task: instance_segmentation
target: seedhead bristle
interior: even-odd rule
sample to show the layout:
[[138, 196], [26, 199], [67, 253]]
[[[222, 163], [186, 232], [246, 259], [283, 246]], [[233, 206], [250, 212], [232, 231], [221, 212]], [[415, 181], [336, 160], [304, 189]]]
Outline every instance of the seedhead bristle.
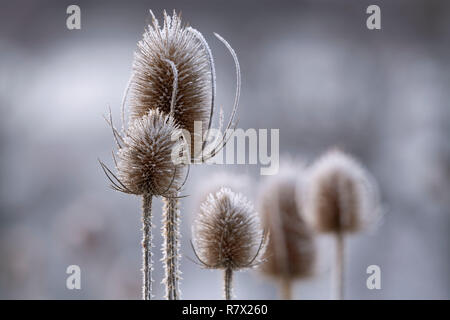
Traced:
[[259, 257], [262, 252], [261, 248], [264, 241], [264, 236], [258, 216], [252, 205], [242, 194], [236, 193], [227, 188], [222, 188], [217, 193], [209, 195], [207, 199], [202, 205], [193, 227], [195, 247], [196, 254], [201, 263], [208, 268], [236, 270], [253, 266], [260, 262]]
[[305, 201], [307, 217], [315, 229], [320, 232], [329, 233], [355, 232], [369, 225], [375, 218], [377, 201], [377, 189], [373, 179], [369, 173], [354, 159], [348, 155], [338, 150], [334, 150], [327, 153], [316, 161], [309, 170], [308, 179], [308, 192]]

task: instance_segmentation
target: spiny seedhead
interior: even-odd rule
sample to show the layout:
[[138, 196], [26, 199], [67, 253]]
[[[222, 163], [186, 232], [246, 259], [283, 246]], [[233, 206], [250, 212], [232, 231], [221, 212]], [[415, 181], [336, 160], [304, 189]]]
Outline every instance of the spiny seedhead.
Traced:
[[316, 230], [326, 233], [335, 232], [355, 232], [366, 226], [375, 218], [377, 202], [377, 190], [375, 182], [369, 173], [354, 159], [348, 155], [338, 150], [334, 150], [327, 153], [315, 162], [309, 170], [308, 179], [308, 192], [305, 201], [307, 216], [308, 219]]
[[[151, 12], [154, 24], [148, 27], [138, 45], [133, 64], [133, 72], [126, 88], [122, 101], [122, 128], [125, 121], [125, 106], [129, 100], [130, 117], [131, 121], [144, 115], [151, 109], [158, 109], [173, 116], [177, 124], [191, 136], [186, 141], [190, 147], [190, 157], [192, 162], [204, 162], [215, 156], [225, 145], [231, 135], [227, 134], [227, 130], [236, 127], [235, 118], [239, 103], [241, 78], [239, 62], [236, 53], [226, 40], [216, 33], [215, 35], [226, 47], [232, 56], [236, 67], [236, 92], [232, 111], [228, 122], [218, 141], [210, 141], [207, 129], [211, 128], [214, 111], [216, 86], [214, 60], [208, 44], [200, 32], [190, 27], [184, 27], [181, 22], [181, 17], [174, 12], [170, 17], [164, 11], [164, 22], [162, 28]], [[219, 131], [223, 126], [223, 113], [220, 107], [219, 118]], [[132, 97], [127, 99], [130, 92]]]
[[252, 205], [242, 194], [236, 193], [227, 188], [223, 188], [214, 194], [210, 194], [208, 198], [202, 205], [193, 229], [196, 248], [196, 254], [201, 263], [206, 267], [220, 269], [230, 269], [234, 270], [253, 266], [260, 262], [259, 257], [262, 251], [264, 240], [264, 236], [260, 224], [258, 216]]
[[266, 179], [260, 192], [259, 197], [259, 204], [264, 226], [268, 230], [270, 237], [266, 252], [267, 260], [262, 266], [262, 271], [267, 275], [283, 279], [292, 279], [310, 276], [313, 272], [316, 255], [316, 250], [312, 231], [309, 226], [305, 221], [303, 217], [302, 207], [298, 205], [296, 195], [302, 187], [301, 179], [303, 168], [289, 164], [281, 167], [278, 174]]
[[181, 131], [175, 123], [174, 119], [170, 115], [165, 115], [158, 110], [150, 110], [148, 114], [134, 120], [128, 129], [124, 138], [123, 137], [124, 146], [119, 149], [117, 166], [118, 172], [118, 179], [126, 188], [131, 193], [139, 195], [148, 193], [156, 196], [176, 193], [182, 181], [183, 172], [181, 165], [175, 164], [172, 160], [172, 154], [173, 150], [179, 150]]
[[153, 15], [153, 25], [150, 25], [143, 35], [143, 39], [139, 42], [135, 56], [133, 66], [134, 73], [130, 106], [130, 119], [140, 118], [152, 109], [158, 109], [168, 114], [173, 110], [173, 116], [180, 128], [188, 130], [192, 137], [194, 136], [194, 121], [202, 121], [202, 129], [204, 133], [208, 128], [211, 110], [211, 81], [210, 62], [207, 49], [200, 40], [196, 33], [182, 25], [181, 16], [174, 12], [171, 17], [164, 12], [164, 22], [162, 28]]

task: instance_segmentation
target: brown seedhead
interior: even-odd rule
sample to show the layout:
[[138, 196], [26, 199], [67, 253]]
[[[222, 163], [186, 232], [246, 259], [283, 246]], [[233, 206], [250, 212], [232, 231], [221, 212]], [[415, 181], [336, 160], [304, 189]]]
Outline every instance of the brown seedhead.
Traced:
[[305, 221], [303, 215], [303, 207], [299, 205], [297, 195], [303, 193], [303, 185], [301, 181], [303, 174], [303, 168], [289, 164], [281, 168], [277, 176], [272, 176], [265, 181], [259, 195], [259, 209], [263, 218], [264, 227], [268, 230], [270, 237], [266, 252], [266, 261], [261, 268], [263, 273], [279, 281], [281, 286], [283, 299], [291, 299], [291, 284], [294, 280], [307, 277], [313, 274], [316, 255], [316, 250], [313, 233], [310, 227]]
[[254, 210], [253, 205], [241, 194], [237, 194], [227, 188], [223, 188], [215, 194], [210, 194], [207, 199], [201, 206], [200, 211], [194, 224], [194, 241], [199, 260], [208, 268], [225, 269], [230, 268], [234, 270], [253, 266], [257, 259], [256, 256], [260, 254], [260, 247], [263, 234], [259, 221], [258, 215]]
[[158, 109], [167, 114], [171, 113], [179, 126], [193, 134], [194, 130], [194, 121], [202, 121], [203, 130], [207, 130], [211, 109], [211, 82], [210, 61], [207, 50], [197, 36], [190, 29], [183, 25], [180, 14], [174, 13], [171, 17], [164, 12], [164, 20], [161, 28], [156, 18], [152, 16], [153, 22], [143, 34], [143, 39], [139, 41], [133, 64], [134, 77], [131, 89], [130, 116], [132, 120], [143, 116], [151, 109]]
[[172, 151], [175, 150], [180, 141], [181, 132], [172, 117], [164, 114], [156, 109], [141, 117], [132, 122], [124, 139], [124, 147], [119, 149], [117, 165], [118, 173], [118, 178], [131, 193], [139, 195], [146, 193], [151, 193], [154, 195], [172, 194], [179, 186], [183, 179], [183, 168], [179, 165], [175, 165], [172, 160]]
[[307, 196], [305, 199], [307, 217], [312, 224], [314, 228], [320, 232], [328, 233], [339, 232], [355, 232], [369, 225], [375, 218], [377, 200], [377, 194], [376, 187], [371, 176], [356, 160], [340, 151], [334, 150], [327, 153], [315, 162], [309, 170]]
[[206, 268], [220, 269], [224, 269], [224, 289], [225, 297], [228, 301], [232, 296], [232, 287], [233, 271], [240, 269], [252, 267], [262, 262], [261, 257], [264, 250], [265, 238], [265, 234], [262, 229], [257, 215], [252, 205], [243, 195], [236, 193], [227, 188], [223, 188], [215, 194], [210, 194], [206, 201], [201, 205], [200, 212], [194, 224], [193, 230], [195, 246], [194, 251], [202, 266]]

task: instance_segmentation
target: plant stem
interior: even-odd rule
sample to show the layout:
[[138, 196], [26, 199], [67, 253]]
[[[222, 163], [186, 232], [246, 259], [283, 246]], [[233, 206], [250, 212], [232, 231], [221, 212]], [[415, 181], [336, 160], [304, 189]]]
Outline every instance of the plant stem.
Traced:
[[177, 300], [180, 298], [179, 285], [180, 276], [179, 265], [179, 261], [180, 257], [179, 252], [179, 240], [180, 236], [179, 231], [179, 201], [176, 193], [175, 197], [168, 198], [164, 198], [163, 217], [163, 224], [162, 228], [164, 240], [162, 249], [163, 253], [163, 260], [165, 264], [165, 278], [163, 282], [166, 284], [166, 300]]
[[227, 300], [231, 300], [232, 296], [232, 284], [233, 272], [231, 268], [226, 268], [224, 274], [224, 289], [225, 299]]
[[144, 194], [143, 197], [142, 209], [143, 235], [142, 246], [143, 250], [143, 266], [142, 270], [143, 274], [143, 300], [150, 300], [152, 297], [152, 251], [152, 221], [151, 223], [152, 216], [151, 212], [152, 206], [152, 194]]
[[292, 298], [292, 284], [291, 280], [285, 277], [281, 279], [280, 284], [280, 290], [281, 298], [284, 300], [291, 300]]
[[344, 300], [344, 275], [345, 271], [344, 269], [345, 255], [345, 251], [344, 234], [341, 232], [336, 232], [336, 253], [335, 278], [335, 300]]

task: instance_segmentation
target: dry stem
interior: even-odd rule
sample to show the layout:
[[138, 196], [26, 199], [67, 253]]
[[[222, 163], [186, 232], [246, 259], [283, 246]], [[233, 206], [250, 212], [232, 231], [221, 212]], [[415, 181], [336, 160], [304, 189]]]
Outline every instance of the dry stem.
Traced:
[[232, 296], [232, 284], [233, 272], [231, 268], [226, 268], [224, 274], [224, 289], [225, 299], [227, 300], [231, 300]]
[[344, 234], [341, 232], [336, 232], [336, 256], [335, 275], [334, 273], [335, 279], [335, 300], [344, 300], [344, 273], [345, 271], [344, 266], [345, 256], [345, 251]]
[[163, 234], [164, 238], [163, 247], [163, 260], [165, 264], [165, 278], [163, 282], [166, 286], [166, 299], [171, 300], [176, 300], [180, 298], [179, 285], [180, 276], [179, 265], [179, 261], [180, 257], [179, 252], [179, 240], [180, 236], [179, 231], [179, 199], [175, 196], [170, 198], [164, 198], [163, 219]]
[[144, 194], [143, 197], [142, 211], [143, 217], [142, 216], [143, 226], [143, 238], [142, 242], [143, 252], [143, 266], [142, 270], [143, 274], [143, 300], [150, 300], [152, 296], [152, 251], [151, 253], [152, 245], [152, 224], [151, 220], [152, 216], [151, 214], [152, 198], [152, 194]]
[[291, 300], [292, 298], [292, 280], [286, 277], [283, 277], [280, 281], [280, 295], [283, 300]]

